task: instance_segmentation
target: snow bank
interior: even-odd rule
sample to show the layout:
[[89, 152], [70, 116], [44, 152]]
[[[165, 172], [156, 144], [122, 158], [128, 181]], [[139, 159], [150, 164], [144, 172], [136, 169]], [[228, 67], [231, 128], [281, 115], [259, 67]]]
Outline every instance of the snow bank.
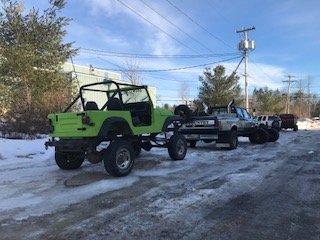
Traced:
[[298, 123], [298, 128], [301, 129], [305, 130], [320, 129], [320, 120], [314, 120], [307, 118], [302, 118], [304, 119], [299, 119], [297, 125]]

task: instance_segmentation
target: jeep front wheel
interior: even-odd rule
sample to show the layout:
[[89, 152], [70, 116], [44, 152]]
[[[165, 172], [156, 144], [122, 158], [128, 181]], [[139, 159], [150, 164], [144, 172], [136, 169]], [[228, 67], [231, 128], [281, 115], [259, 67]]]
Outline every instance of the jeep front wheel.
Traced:
[[55, 154], [55, 160], [58, 167], [64, 170], [68, 170], [77, 169], [81, 166], [84, 160], [84, 155], [83, 153], [71, 152], [64, 152], [56, 151]]
[[105, 168], [108, 173], [113, 176], [119, 177], [128, 175], [131, 171], [133, 167], [134, 163], [134, 156], [135, 156], [133, 147], [128, 141], [121, 139], [116, 139], [110, 143], [103, 158]]
[[182, 134], [175, 134], [171, 136], [168, 145], [168, 153], [172, 160], [183, 160], [187, 152], [187, 142], [185, 138]]

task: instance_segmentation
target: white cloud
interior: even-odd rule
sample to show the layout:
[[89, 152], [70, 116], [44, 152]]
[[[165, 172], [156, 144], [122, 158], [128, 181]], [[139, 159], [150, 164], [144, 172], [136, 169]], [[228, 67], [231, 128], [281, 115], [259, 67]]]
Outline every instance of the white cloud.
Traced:
[[[248, 68], [248, 72], [249, 76], [248, 80], [250, 89], [267, 87], [274, 90], [280, 89], [284, 86], [282, 80], [285, 80], [285, 76], [287, 72], [284, 68], [278, 66], [261, 63], [250, 63], [249, 61]], [[240, 77], [239, 82], [242, 89], [244, 89], [244, 64], [242, 63], [237, 72]], [[227, 63], [223, 65], [228, 69], [227, 72], [228, 74], [236, 67], [237, 63]]]
[[91, 15], [96, 16], [94, 15], [101, 14], [101, 12], [102, 10], [104, 14], [108, 16], [113, 16], [118, 14], [123, 11], [122, 7], [119, 5], [118, 1], [114, 0], [87, 0], [86, 2], [89, 6]]
[[[167, 21], [140, 1], [121, 0], [127, 7], [115, 0], [103, 1], [105, 0], [92, 0], [87, 2], [90, 7], [90, 11], [93, 16], [100, 14], [104, 14], [108, 17], [113, 17], [112, 21], [117, 18], [122, 18], [126, 16], [130, 18], [128, 25], [130, 28], [134, 28], [138, 33], [143, 35], [143, 40], [142, 45], [155, 54], [162, 54], [167, 53], [174, 54], [178, 52], [184, 47], [172, 38], [178, 39], [178, 41], [183, 42], [186, 37], [184, 34]], [[186, 32], [192, 30], [178, 17], [171, 11], [163, 6], [165, 5], [155, 1], [144, 1], [158, 12], [174, 23]], [[134, 11], [130, 10], [131, 7]]]

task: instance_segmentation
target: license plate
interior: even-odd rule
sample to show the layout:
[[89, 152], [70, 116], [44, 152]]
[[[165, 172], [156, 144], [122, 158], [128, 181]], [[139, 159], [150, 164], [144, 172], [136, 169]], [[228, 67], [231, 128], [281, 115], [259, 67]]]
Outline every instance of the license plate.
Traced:
[[196, 120], [195, 122], [194, 120], [194, 125], [214, 125], [215, 124], [215, 120]]

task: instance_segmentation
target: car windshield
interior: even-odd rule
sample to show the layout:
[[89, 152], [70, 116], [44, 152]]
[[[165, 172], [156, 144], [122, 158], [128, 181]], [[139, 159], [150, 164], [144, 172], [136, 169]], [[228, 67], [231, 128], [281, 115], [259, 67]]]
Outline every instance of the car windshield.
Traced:
[[247, 120], [251, 119], [251, 115], [248, 113], [246, 109], [242, 109], [243, 116], [245, 120]]

